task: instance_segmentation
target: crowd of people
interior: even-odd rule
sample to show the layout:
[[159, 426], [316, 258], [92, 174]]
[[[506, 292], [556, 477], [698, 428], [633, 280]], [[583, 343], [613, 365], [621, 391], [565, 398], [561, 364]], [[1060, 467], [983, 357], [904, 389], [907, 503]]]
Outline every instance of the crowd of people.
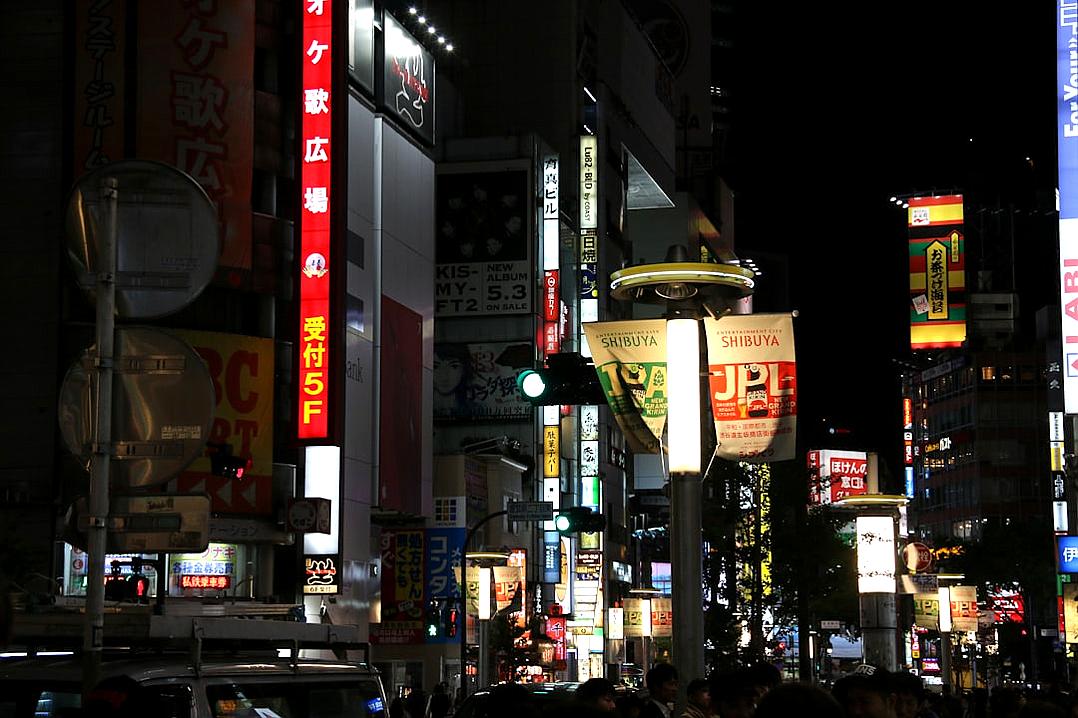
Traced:
[[603, 678], [590, 679], [577, 689], [575, 699], [579, 709], [571, 715], [590, 716], [617, 715], [621, 718], [843, 718], [1078, 718], [1078, 693], [1073, 698], [1055, 681], [1046, 682], [1037, 692], [1012, 687], [998, 687], [991, 691], [980, 689], [968, 694], [927, 691], [919, 677], [907, 672], [888, 672], [866, 664], [838, 680], [830, 691], [812, 684], [783, 682], [779, 671], [771, 664], [761, 663], [753, 667], [716, 675], [709, 680], [695, 679], [686, 685], [686, 702], [680, 714], [674, 714], [674, 704], [680, 685], [677, 669], [668, 664], [657, 664], [645, 676], [646, 697], [628, 694], [619, 696], [616, 685]]

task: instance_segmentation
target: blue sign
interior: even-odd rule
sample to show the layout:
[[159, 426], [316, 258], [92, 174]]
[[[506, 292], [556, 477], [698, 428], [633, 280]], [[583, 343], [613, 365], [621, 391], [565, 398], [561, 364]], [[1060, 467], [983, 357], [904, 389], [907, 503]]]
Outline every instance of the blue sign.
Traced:
[[1060, 536], [1058, 539], [1058, 551], [1059, 573], [1078, 573], [1078, 536]]
[[1057, 0], [1057, 115], [1058, 181], [1060, 210], [1059, 219], [1078, 218], [1078, 55], [1073, 55], [1078, 49], [1078, 4], [1073, 0]]
[[549, 583], [560, 583], [561, 577], [560, 533], [556, 531], [544, 531], [544, 582]]
[[914, 468], [907, 466], [905, 469], [905, 494], [908, 499], [913, 499], [915, 495], [914, 474]]
[[425, 573], [426, 595], [427, 599], [437, 599], [461, 596], [455, 573], [460, 569], [463, 542], [466, 529], [462, 528], [426, 528], [425, 555]]

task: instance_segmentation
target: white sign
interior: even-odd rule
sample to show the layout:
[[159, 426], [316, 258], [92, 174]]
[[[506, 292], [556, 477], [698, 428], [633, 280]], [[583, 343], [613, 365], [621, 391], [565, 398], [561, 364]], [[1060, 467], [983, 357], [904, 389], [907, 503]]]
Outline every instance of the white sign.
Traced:
[[892, 518], [887, 516], [861, 516], [856, 518], [858, 593], [896, 593], [896, 552], [894, 522]]
[[543, 158], [543, 172], [542, 176], [543, 192], [543, 270], [555, 270], [559, 268], [560, 235], [559, 228], [559, 160], [558, 155], [548, 155]]
[[598, 195], [598, 179], [597, 138], [592, 135], [583, 135], [580, 139], [579, 173], [580, 183], [580, 229], [597, 229]]
[[1049, 429], [1050, 433], [1049, 440], [1052, 442], [1064, 442], [1064, 412], [1049, 412]]
[[1065, 501], [1053, 501], [1053, 530], [1057, 533], [1068, 533], [1069, 527], [1067, 504]]
[[1066, 413], [1078, 413], [1078, 284], [1078, 218], [1072, 219], [1060, 219], [1059, 226], [1061, 325], [1062, 344], [1064, 405]]
[[623, 613], [624, 608], [616, 607], [607, 608], [607, 622], [606, 626], [608, 633], [608, 638], [612, 640], [620, 640], [624, 638]]

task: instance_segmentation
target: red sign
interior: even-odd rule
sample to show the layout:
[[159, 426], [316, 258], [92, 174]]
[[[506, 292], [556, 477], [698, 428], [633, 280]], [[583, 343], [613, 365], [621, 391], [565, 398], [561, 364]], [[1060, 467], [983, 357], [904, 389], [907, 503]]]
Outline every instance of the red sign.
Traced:
[[181, 575], [180, 580], [180, 587], [183, 589], [227, 589], [231, 587], [231, 576], [227, 575]]
[[561, 343], [558, 329], [559, 325], [555, 322], [547, 322], [544, 326], [544, 352], [547, 356], [560, 352]]
[[924, 544], [919, 542], [911, 542], [904, 547], [903, 552], [903, 556], [904, 562], [908, 570], [915, 573], [923, 573], [933, 566], [934, 556], [931, 548]]
[[554, 322], [560, 319], [559, 314], [559, 270], [544, 270], [544, 320], [547, 322]]
[[566, 647], [565, 642], [567, 627], [567, 619], [561, 616], [557, 617], [551, 616], [546, 620], [546, 636], [553, 642], [554, 648], [553, 656], [555, 661], [562, 661], [566, 660]]
[[300, 440], [329, 439], [330, 389], [330, 358], [335, 325], [330, 315], [331, 237], [331, 198], [332, 188], [331, 161], [333, 150], [331, 99], [333, 95], [332, 79], [334, 58], [332, 51], [333, 3], [302, 0], [303, 33], [302, 58], [302, 95], [298, 98], [302, 111], [299, 154], [300, 166], [299, 258], [300, 265], [299, 290], [297, 435]]
[[903, 421], [904, 429], [908, 430], [912, 429], [912, 402], [910, 398], [903, 398]]

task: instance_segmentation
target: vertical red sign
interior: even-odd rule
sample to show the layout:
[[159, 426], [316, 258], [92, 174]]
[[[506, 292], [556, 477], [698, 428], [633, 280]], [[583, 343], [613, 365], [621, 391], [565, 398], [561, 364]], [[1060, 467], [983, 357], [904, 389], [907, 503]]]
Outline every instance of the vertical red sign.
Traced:
[[300, 247], [298, 365], [297, 435], [299, 439], [321, 439], [329, 436], [330, 358], [334, 324], [330, 318], [331, 235], [332, 79], [334, 58], [332, 52], [333, 3], [322, 0], [300, 0], [303, 23], [301, 96], [300, 193], [299, 231]]

